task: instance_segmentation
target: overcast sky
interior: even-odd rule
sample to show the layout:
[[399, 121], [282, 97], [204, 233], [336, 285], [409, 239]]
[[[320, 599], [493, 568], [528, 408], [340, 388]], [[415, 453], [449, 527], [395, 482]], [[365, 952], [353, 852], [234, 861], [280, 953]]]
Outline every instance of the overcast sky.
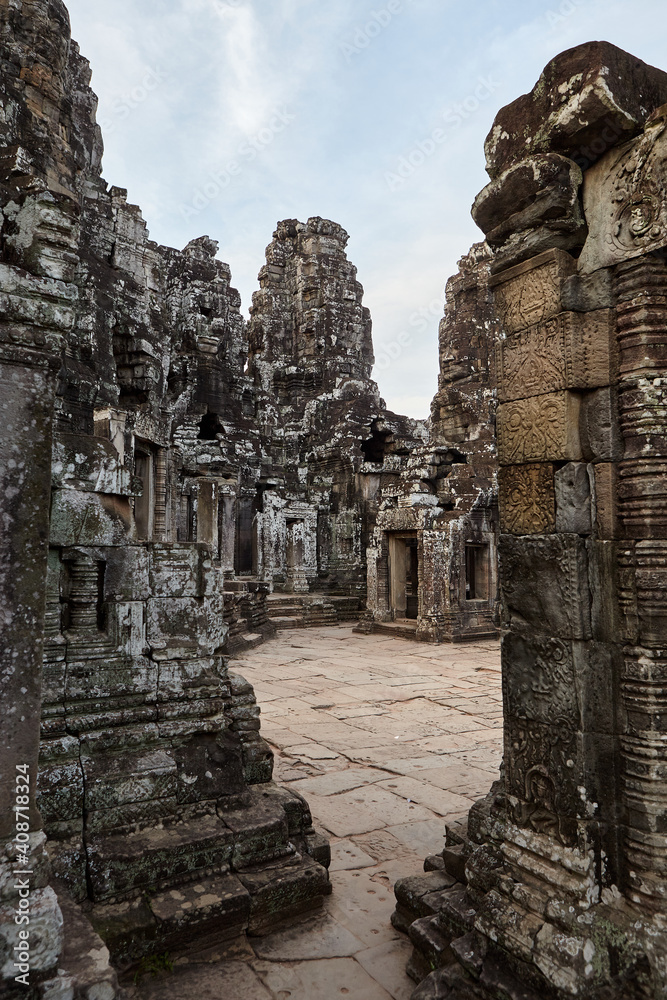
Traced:
[[469, 215], [472, 200], [485, 183], [483, 142], [498, 109], [532, 87], [546, 62], [563, 49], [594, 38], [608, 40], [667, 70], [665, 0], [375, 0], [69, 0], [73, 36], [91, 63], [105, 141], [104, 176], [110, 184], [128, 188], [129, 200], [141, 206], [153, 240], [180, 248], [204, 233], [219, 241], [221, 258], [229, 263], [246, 312], [277, 220], [321, 215], [342, 224], [351, 236], [347, 254], [356, 265], [374, 321], [375, 375], [390, 409], [424, 418], [437, 385], [437, 327], [443, 308], [445, 280], [456, 270], [456, 261], [480, 235]]

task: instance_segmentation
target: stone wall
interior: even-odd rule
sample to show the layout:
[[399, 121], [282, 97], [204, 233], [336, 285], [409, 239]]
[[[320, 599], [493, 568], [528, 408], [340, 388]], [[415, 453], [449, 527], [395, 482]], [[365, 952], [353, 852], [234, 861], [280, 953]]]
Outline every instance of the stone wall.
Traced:
[[604, 1000], [667, 997], [664, 683], [664, 416], [665, 190], [664, 179], [667, 76], [606, 43], [591, 43], [562, 54], [548, 65], [533, 92], [500, 111], [486, 145], [490, 182], [472, 209], [493, 250], [491, 287], [502, 334], [495, 351], [500, 508], [500, 565], [505, 756], [501, 780], [471, 812], [466, 827], [451, 827], [445, 851], [427, 865], [443, 870], [438, 893], [428, 896], [433, 882], [397, 886], [399, 925], [417, 916], [409, 931], [416, 950], [411, 969], [419, 977], [435, 966], [414, 997], [465, 1000], [574, 996]]

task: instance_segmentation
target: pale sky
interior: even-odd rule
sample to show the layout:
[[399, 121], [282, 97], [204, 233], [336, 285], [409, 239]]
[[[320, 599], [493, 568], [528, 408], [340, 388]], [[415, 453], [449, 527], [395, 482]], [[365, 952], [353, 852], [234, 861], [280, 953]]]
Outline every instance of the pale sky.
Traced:
[[373, 319], [377, 382], [391, 410], [425, 418], [438, 381], [437, 333], [447, 278], [456, 271], [456, 262], [481, 235], [470, 218], [470, 205], [485, 183], [483, 142], [498, 109], [532, 88], [546, 62], [563, 49], [597, 38], [610, 41], [667, 70], [665, 0], [375, 0], [85, 0], [69, 0], [73, 36], [91, 63], [105, 141], [104, 175], [108, 183], [127, 188], [130, 201], [141, 206], [153, 240], [179, 248], [205, 233], [218, 241], [247, 314], [266, 248], [279, 219], [322, 216], [339, 222], [351, 234], [347, 254], [356, 266]]

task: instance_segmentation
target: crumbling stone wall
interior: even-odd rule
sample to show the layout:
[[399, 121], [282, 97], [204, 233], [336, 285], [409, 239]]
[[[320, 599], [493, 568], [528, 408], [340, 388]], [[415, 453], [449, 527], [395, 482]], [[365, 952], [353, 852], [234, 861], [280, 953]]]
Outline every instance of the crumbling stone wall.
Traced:
[[658, 998], [667, 996], [665, 914], [663, 586], [664, 405], [665, 194], [664, 179], [667, 76], [607, 43], [588, 43], [552, 60], [533, 91], [499, 112], [487, 143], [487, 168], [492, 179], [472, 209], [493, 250], [491, 288], [503, 335], [495, 350], [499, 479], [505, 757], [501, 780], [471, 812], [466, 826], [449, 828], [446, 851], [426, 864], [435, 871], [420, 882], [398, 884], [396, 923], [408, 928], [416, 950], [411, 969], [418, 979], [435, 966], [414, 997], [465, 1000], [514, 997]]

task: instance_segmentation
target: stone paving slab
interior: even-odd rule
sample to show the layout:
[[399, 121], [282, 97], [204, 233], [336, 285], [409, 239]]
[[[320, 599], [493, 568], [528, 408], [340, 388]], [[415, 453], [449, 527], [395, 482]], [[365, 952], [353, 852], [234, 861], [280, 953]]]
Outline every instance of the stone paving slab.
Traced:
[[[289, 964], [255, 964], [256, 969], [276, 1000], [391, 1000], [391, 995], [353, 958], [334, 958], [322, 960]], [[235, 1000], [245, 1000], [232, 994], [228, 995]]]
[[351, 839], [341, 839], [331, 844], [332, 858], [330, 868], [330, 872], [370, 867], [374, 865], [376, 859], [366, 853]]
[[485, 794], [496, 779], [502, 755], [502, 703], [499, 644], [495, 641], [437, 647], [389, 636], [355, 634], [350, 625], [287, 631], [235, 661], [233, 669], [253, 684], [262, 713], [262, 733], [276, 753], [274, 778], [307, 797], [317, 829], [327, 832], [332, 842], [332, 894], [325, 902], [324, 913], [263, 938], [250, 938], [223, 960], [213, 951], [206, 961], [180, 959], [173, 976], [142, 984], [131, 993], [139, 1000], [397, 1000], [409, 1000], [416, 986], [404, 972], [412, 947], [389, 923], [394, 906], [393, 886], [399, 878], [421, 873], [425, 856], [443, 849], [445, 824], [465, 817], [473, 801]]

